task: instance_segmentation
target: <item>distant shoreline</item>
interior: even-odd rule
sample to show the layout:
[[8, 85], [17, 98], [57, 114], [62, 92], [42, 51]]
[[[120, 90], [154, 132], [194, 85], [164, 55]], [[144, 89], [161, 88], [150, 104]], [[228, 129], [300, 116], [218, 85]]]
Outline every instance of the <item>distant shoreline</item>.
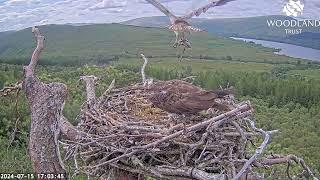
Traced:
[[273, 53], [280, 55], [284, 55], [295, 58], [299, 58], [314, 61], [320, 61], [320, 50], [308, 47], [296, 45], [288, 43], [273, 41], [268, 40], [256, 39], [240, 37], [229, 37], [229, 38], [237, 40], [241, 40], [247, 42], [253, 42], [256, 44], [261, 44], [261, 45], [266, 47], [275, 49], [280, 51], [276, 51]]

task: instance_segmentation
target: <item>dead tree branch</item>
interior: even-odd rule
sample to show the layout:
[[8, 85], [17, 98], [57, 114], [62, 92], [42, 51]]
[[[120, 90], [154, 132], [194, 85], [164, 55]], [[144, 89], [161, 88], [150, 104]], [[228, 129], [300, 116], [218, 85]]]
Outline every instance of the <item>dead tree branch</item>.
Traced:
[[18, 91], [22, 89], [22, 81], [19, 81], [14, 84], [10, 86], [7, 86], [0, 90], [0, 97], [5, 97]]
[[87, 108], [91, 108], [95, 103], [96, 102], [95, 87], [95, 83], [98, 79], [97, 77], [93, 76], [81, 76], [81, 78], [79, 78], [85, 82], [86, 90], [86, 98]]
[[198, 169], [194, 168], [187, 167], [183, 168], [176, 169], [174, 168], [170, 168], [156, 167], [152, 169], [152, 170], [164, 175], [170, 176], [183, 177], [190, 177], [199, 180], [218, 180], [225, 179], [225, 177], [223, 174], [219, 175], [214, 175], [210, 174]]
[[[20, 120], [20, 114], [18, 110], [18, 103], [19, 93], [21, 89], [19, 88], [16, 93], [15, 108], [15, 116], [16, 120], [15, 122], [14, 129], [11, 135], [8, 147], [10, 147], [12, 144], [16, 136], [16, 133], [18, 129], [18, 123]], [[21, 85], [22, 87], [22, 84]]]
[[267, 146], [269, 142], [270, 138], [270, 136], [274, 133], [279, 131], [277, 130], [271, 131], [267, 131], [267, 132], [261, 129], [257, 128], [256, 127], [254, 122], [248, 119], [245, 119], [250, 122], [251, 128], [257, 132], [263, 135], [264, 139], [263, 143], [257, 148], [254, 155], [248, 160], [237, 174], [233, 179], [234, 180], [238, 180], [247, 170], [258, 157], [260, 156]]
[[144, 60], [144, 64], [142, 66], [141, 70], [142, 82], [144, 86], [146, 86], [147, 80], [146, 79], [145, 70], [147, 63], [148, 65], [148, 59], [143, 55], [145, 54], [141, 54], [141, 56]]
[[38, 29], [34, 27], [32, 30], [37, 40], [37, 46], [32, 55], [29, 65], [24, 68], [24, 76], [23, 87], [30, 107], [31, 115], [31, 123], [29, 147], [29, 153], [33, 166], [34, 171], [37, 173], [55, 173], [53, 174], [61, 173], [65, 174], [66, 172], [62, 163], [58, 147], [59, 127], [59, 121], [61, 117], [65, 99], [67, 95], [67, 89], [65, 85], [60, 83], [54, 83], [46, 84], [41, 82], [34, 73], [39, 57], [44, 46], [44, 36], [41, 35]]
[[108, 87], [106, 91], [105, 89], [105, 92], [101, 95], [103, 96], [99, 97], [99, 100], [98, 101], [100, 106], [101, 102], [103, 102], [104, 101], [108, 94], [115, 86], [115, 80], [114, 78]]
[[44, 36], [41, 35], [39, 29], [33, 26], [32, 31], [34, 34], [37, 41], [37, 45], [34, 51], [33, 52], [30, 62], [28, 66], [24, 68], [25, 70], [24, 74], [26, 78], [34, 75], [34, 71], [39, 59], [39, 57], [44, 47]]
[[[294, 162], [302, 167], [305, 172], [310, 176], [314, 179], [312, 180], [318, 180], [318, 179], [311, 169], [305, 162], [303, 159], [298, 157], [294, 155], [285, 155], [287, 156], [279, 155], [272, 155], [267, 157], [261, 158], [261, 159], [257, 161], [261, 166], [272, 166], [278, 164], [285, 164], [289, 163]], [[303, 174], [302, 172], [301, 174]]]

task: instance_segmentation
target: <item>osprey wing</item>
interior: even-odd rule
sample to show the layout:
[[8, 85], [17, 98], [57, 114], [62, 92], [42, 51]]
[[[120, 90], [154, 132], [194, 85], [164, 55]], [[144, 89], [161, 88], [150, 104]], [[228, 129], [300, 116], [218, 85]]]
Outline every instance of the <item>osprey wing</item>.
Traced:
[[204, 13], [209, 9], [216, 6], [220, 6], [224, 5], [229, 2], [232, 1], [236, 1], [234, 0], [214, 0], [212, 1], [208, 4], [200, 8], [196, 9], [190, 13], [182, 17], [183, 20], [186, 20], [192, 18], [194, 16], [198, 16], [202, 14], [203, 13]]
[[202, 89], [187, 82], [179, 80], [171, 80], [169, 81], [160, 81], [153, 84], [149, 90], [151, 93], [149, 100], [157, 107], [163, 110], [171, 113], [184, 114], [194, 114], [199, 112], [203, 110], [206, 110], [212, 107], [216, 107], [219, 109], [225, 109], [224, 105], [220, 105], [215, 102], [215, 99], [233, 93], [230, 89], [225, 90], [207, 91]]
[[164, 6], [159, 2], [156, 0], [145, 0], [154, 6], [167, 16], [169, 17], [171, 22], [172, 22], [178, 18], [172, 13]]
[[215, 104], [214, 99], [215, 99], [215, 95], [213, 93], [207, 92], [209, 93], [198, 93], [182, 94], [180, 99], [176, 101], [174, 105], [173, 106], [182, 113], [185, 114], [194, 114], [199, 112], [203, 110], [206, 110], [213, 106]]

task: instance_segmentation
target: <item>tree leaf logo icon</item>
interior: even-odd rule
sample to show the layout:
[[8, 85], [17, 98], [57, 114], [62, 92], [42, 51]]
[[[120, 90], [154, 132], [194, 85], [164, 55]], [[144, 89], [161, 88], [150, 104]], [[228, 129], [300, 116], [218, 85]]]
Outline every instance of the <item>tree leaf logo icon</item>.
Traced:
[[304, 6], [304, 5], [300, 0], [294, 1], [296, 0], [289, 0], [289, 2], [284, 6], [283, 11], [287, 16], [289, 16], [298, 17], [298, 16], [303, 14]]

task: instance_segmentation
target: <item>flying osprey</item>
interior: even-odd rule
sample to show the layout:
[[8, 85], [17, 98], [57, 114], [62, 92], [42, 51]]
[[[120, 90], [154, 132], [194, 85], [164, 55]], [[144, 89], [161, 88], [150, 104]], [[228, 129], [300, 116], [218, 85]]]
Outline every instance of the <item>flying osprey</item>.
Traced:
[[216, 108], [220, 110], [229, 110], [228, 106], [215, 102], [215, 99], [220, 98], [233, 94], [233, 89], [211, 91], [207, 91], [202, 89], [187, 82], [180, 80], [171, 80], [169, 81], [161, 81], [153, 83], [147, 90], [150, 94], [148, 98], [155, 106], [161, 109], [170, 113], [181, 114], [195, 114], [203, 110], [206, 110], [210, 108]]
[[176, 36], [175, 42], [173, 46], [175, 48], [179, 45], [189, 48], [191, 48], [191, 44], [190, 43], [186, 37], [186, 34], [190, 34], [192, 32], [201, 32], [202, 30], [191, 26], [187, 21], [187, 20], [192, 18], [194, 16], [198, 16], [203, 13], [205, 13], [208, 9], [216, 6], [220, 6], [225, 4], [228, 2], [233, 1], [235, 0], [213, 0], [208, 4], [200, 8], [196, 9], [190, 13], [184, 16], [180, 17], [176, 16], [172, 13], [157, 0], [145, 0], [157, 8], [163, 13], [167, 16], [169, 17], [171, 23], [169, 27], [170, 30], [174, 31], [174, 32]]

